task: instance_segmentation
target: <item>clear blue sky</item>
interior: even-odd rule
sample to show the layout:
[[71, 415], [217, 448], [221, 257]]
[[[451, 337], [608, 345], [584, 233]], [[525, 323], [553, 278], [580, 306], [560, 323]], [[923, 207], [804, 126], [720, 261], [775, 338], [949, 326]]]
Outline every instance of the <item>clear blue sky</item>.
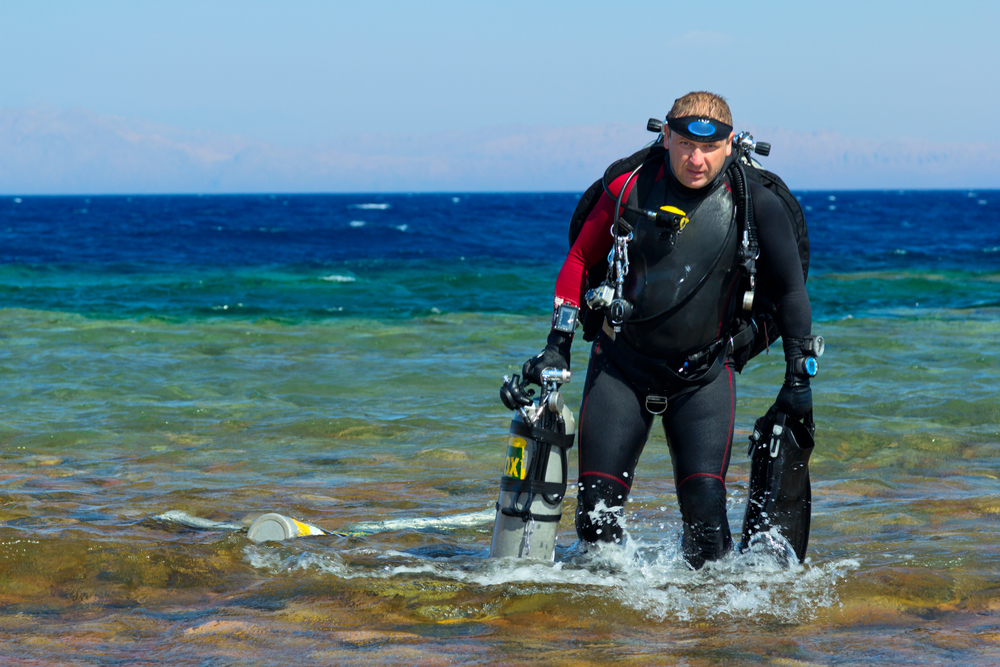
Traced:
[[154, 2], [73, 2], [0, 0], [0, 110], [39, 106], [152, 121], [188, 130], [238, 135], [290, 148], [371, 132], [419, 135], [452, 130], [474, 131], [512, 125], [557, 127], [609, 123], [642, 123], [650, 115], [663, 115], [674, 98], [692, 89], [708, 89], [728, 97], [738, 123], [802, 132], [833, 131], [848, 138], [993, 141], [1000, 116], [1000, 2], [712, 2], [472, 2], [320, 2], [186, 1]]

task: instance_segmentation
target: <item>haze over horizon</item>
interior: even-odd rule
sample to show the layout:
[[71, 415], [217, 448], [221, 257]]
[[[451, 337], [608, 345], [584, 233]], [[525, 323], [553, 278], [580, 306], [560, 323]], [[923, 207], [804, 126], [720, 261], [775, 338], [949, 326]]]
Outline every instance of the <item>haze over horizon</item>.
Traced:
[[799, 190], [853, 189], [1000, 188], [1000, 142], [991, 135], [1000, 116], [997, 87], [1000, 44], [990, 33], [1000, 22], [1000, 4], [983, 2], [866, 4], [852, 1], [825, 8], [778, 2], [759, 9], [727, 1], [711, 8], [640, 1], [613, 12], [597, 2], [371, 3], [362, 7], [345, 3], [303, 2], [290, 6], [267, 2], [84, 3], [47, 1], [0, 6], [0, 182], [0, 194], [44, 194], [272, 192], [582, 191], [612, 162], [649, 142], [645, 119], [664, 115], [674, 98], [695, 88], [716, 91], [729, 99], [738, 127], [775, 146], [763, 163]]

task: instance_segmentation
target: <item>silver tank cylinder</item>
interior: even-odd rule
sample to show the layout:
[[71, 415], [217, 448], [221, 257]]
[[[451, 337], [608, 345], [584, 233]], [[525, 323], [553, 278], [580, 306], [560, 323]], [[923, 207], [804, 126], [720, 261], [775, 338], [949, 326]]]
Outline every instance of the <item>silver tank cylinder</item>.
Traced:
[[[560, 402], [560, 419], [557, 419], [553, 431], [562, 438], [563, 446], [534, 438], [532, 428], [518, 412], [511, 423], [490, 553], [491, 558], [514, 557], [550, 561], [554, 560], [555, 538], [561, 516], [563, 498], [566, 490], [567, 453], [577, 426], [572, 411]], [[536, 405], [526, 411], [529, 419], [534, 419], [539, 410], [550, 409]]]

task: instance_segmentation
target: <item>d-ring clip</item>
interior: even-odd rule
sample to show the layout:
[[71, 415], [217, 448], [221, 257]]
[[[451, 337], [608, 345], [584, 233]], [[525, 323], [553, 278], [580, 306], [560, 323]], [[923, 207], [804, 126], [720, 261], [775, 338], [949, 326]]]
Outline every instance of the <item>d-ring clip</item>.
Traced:
[[645, 407], [652, 415], [662, 415], [666, 410], [668, 405], [668, 401], [667, 397], [662, 396], [648, 395], [645, 400]]

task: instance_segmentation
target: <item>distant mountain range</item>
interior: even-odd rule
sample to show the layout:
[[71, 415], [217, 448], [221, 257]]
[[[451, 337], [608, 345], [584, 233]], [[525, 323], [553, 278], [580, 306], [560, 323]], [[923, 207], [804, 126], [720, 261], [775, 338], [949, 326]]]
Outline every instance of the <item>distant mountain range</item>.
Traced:
[[[356, 135], [308, 146], [286, 147], [239, 136], [189, 130], [133, 119], [98, 115], [88, 110], [0, 109], [0, 194], [29, 194], [323, 192], [583, 191], [613, 161], [646, 144], [654, 136], [644, 130], [645, 121], [569, 127], [514, 126], [418, 135], [381, 133]], [[845, 138], [832, 131], [804, 133], [775, 129], [738, 127], [773, 145], [771, 156], [760, 159], [764, 166], [779, 173], [794, 190], [853, 189], [1000, 188], [1000, 143], [925, 139], [882, 141]]]

